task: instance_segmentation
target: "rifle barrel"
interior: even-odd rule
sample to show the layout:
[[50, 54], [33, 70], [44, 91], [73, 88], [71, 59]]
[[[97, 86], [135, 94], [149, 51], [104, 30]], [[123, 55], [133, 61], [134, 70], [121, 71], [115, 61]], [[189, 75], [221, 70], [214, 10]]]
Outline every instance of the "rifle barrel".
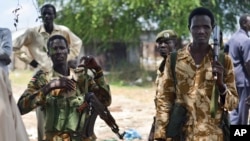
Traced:
[[[213, 49], [214, 61], [216, 61], [217, 63], [218, 59], [220, 46], [220, 28], [217, 24], [214, 28], [213, 33], [213, 43], [214, 41], [213, 45]], [[214, 80], [217, 80], [217, 74], [214, 75]]]

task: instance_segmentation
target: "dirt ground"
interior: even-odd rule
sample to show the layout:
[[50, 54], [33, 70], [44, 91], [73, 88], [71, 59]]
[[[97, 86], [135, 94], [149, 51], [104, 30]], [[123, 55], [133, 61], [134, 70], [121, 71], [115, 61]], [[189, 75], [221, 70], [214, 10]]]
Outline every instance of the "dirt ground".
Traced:
[[[111, 86], [112, 99], [112, 103], [109, 109], [111, 113], [115, 119], [117, 124], [119, 127], [121, 133], [128, 131], [132, 129], [138, 133], [141, 137], [141, 139], [133, 139], [133, 141], [139, 140], [142, 141], [147, 141], [148, 136], [153, 119], [154, 112], [154, 103], [153, 101], [155, 92], [154, 87], [146, 88], [135, 87], [127, 88], [122, 88], [114, 86]], [[94, 129], [99, 141], [118, 141], [119, 139], [117, 135], [107, 126], [105, 122], [98, 117], [95, 125]], [[22, 116], [27, 131], [30, 139], [30, 141], [37, 141], [36, 120], [36, 116], [34, 111]], [[24, 89], [25, 89], [26, 85], [12, 85], [14, 97], [17, 101]]]

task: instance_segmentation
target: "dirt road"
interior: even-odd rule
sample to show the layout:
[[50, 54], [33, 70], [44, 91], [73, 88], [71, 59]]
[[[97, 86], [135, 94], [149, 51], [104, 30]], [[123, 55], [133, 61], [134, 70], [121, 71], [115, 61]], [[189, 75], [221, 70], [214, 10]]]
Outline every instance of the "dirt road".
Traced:
[[[142, 139], [133, 139], [133, 141], [139, 140], [142, 141], [147, 141], [148, 134], [152, 123], [154, 112], [154, 105], [153, 101], [154, 97], [154, 88], [140, 88], [136, 87], [126, 88], [122, 88], [114, 86], [111, 86], [112, 100], [112, 104], [109, 108], [112, 114], [116, 121], [116, 122], [120, 129], [120, 133], [123, 133], [124, 131], [128, 131], [132, 129], [138, 132]], [[94, 129], [99, 141], [118, 141], [119, 139], [116, 134], [114, 134], [111, 130], [106, 124], [105, 122], [98, 117]], [[31, 112], [22, 116], [24, 122], [26, 127], [26, 129], [29, 135], [30, 141], [37, 141], [36, 122], [36, 117], [35, 112]], [[13, 85], [13, 93], [16, 100], [20, 97], [21, 93], [25, 90], [26, 85], [22, 86], [18, 85]]]

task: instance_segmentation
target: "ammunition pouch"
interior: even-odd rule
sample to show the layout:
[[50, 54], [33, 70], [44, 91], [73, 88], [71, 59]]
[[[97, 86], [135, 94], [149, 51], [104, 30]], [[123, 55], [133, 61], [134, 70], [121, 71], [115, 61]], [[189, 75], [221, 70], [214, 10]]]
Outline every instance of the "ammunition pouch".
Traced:
[[180, 138], [180, 140], [183, 140], [184, 138], [184, 134], [182, 132], [182, 128], [184, 125], [187, 119], [187, 110], [184, 106], [179, 103], [176, 102], [172, 107], [170, 114], [168, 126], [167, 124], [166, 135], [166, 136], [172, 138]]
[[229, 115], [228, 111], [223, 110], [221, 117], [220, 126], [221, 130], [222, 128], [223, 134], [224, 141], [230, 141], [230, 124]]
[[46, 141], [48, 140], [59, 141], [66, 141], [64, 140], [71, 141], [78, 141], [87, 140], [92, 141], [96, 140], [96, 136], [94, 135], [93, 135], [89, 137], [84, 136], [81, 132], [48, 132], [50, 133], [46, 133]]
[[78, 124], [83, 125], [85, 121], [86, 116], [86, 112], [80, 113], [75, 110], [83, 103], [84, 99], [83, 96], [75, 96], [67, 98], [59, 97], [60, 96], [54, 97], [52, 96], [47, 98], [47, 102], [45, 106], [46, 110], [44, 111], [46, 112], [45, 127], [46, 131], [52, 132], [61, 131], [67, 131], [65, 130], [73, 131], [77, 131], [78, 125]]

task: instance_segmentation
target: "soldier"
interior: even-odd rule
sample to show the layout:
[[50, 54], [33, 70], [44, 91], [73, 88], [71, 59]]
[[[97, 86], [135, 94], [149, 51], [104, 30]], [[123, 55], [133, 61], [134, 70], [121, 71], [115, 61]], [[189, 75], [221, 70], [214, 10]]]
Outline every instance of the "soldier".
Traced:
[[[157, 71], [157, 77], [155, 82], [156, 86], [156, 92], [155, 99], [157, 99], [160, 88], [161, 85], [160, 85], [164, 69], [166, 61], [167, 56], [168, 58], [169, 53], [176, 50], [177, 46], [177, 35], [175, 31], [171, 30], [164, 30], [157, 34], [156, 39], [156, 47], [160, 54], [163, 59]], [[154, 116], [154, 121], [152, 126], [151, 129], [149, 137], [149, 141], [153, 141], [154, 127], [155, 122], [155, 118]], [[155, 102], [155, 106], [157, 105]], [[156, 100], [155, 101], [156, 103]]]
[[93, 92], [103, 105], [108, 106], [111, 104], [111, 97], [110, 92], [109, 85], [105, 82], [101, 67], [98, 65], [93, 57], [83, 57], [84, 63], [83, 65], [85, 68], [92, 69], [95, 73], [94, 77], [89, 76], [91, 75], [85, 74], [87, 70], [81, 69], [74, 70], [68, 67], [67, 57], [69, 53], [69, 49], [67, 41], [63, 36], [55, 35], [49, 38], [47, 46], [48, 50], [48, 55], [51, 59], [53, 63], [53, 70], [49, 72], [46, 72], [43, 70], [38, 71], [33, 77], [30, 81], [27, 88], [22, 95], [18, 101], [18, 106], [22, 114], [26, 114], [39, 106], [43, 106], [45, 110], [43, 110], [45, 117], [45, 141], [56, 141], [58, 140], [67, 141], [71, 140], [76, 141], [94, 141], [96, 138], [94, 134], [89, 136], [83, 133], [82, 129], [87, 122], [85, 122], [89, 116], [86, 107], [81, 110], [77, 110], [80, 106], [85, 105], [85, 97], [88, 92]]
[[[70, 31], [70, 29], [65, 26], [61, 25], [58, 25], [53, 22], [56, 17], [56, 10], [54, 6], [50, 4], [46, 4], [41, 7], [41, 12], [43, 23], [42, 25], [32, 28], [27, 29], [24, 34], [16, 38], [13, 42], [13, 50], [16, 56], [21, 60], [35, 68], [40, 69], [40, 68], [46, 71], [50, 71], [52, 64], [51, 60], [49, 57], [48, 58], [46, 45], [48, 38], [54, 35], [62, 35], [66, 38], [70, 48], [70, 52], [68, 57], [69, 65], [74, 68], [75, 66], [75, 58], [77, 58], [80, 52], [82, 46], [82, 42], [80, 38]], [[42, 141], [43, 135], [44, 134], [43, 127], [43, 115], [41, 111], [43, 107], [38, 107], [36, 110], [38, 126], [38, 141]], [[28, 49], [28, 52], [22, 51], [23, 47], [27, 47], [25, 48]]]
[[10, 57], [12, 52], [12, 38], [10, 30], [6, 28], [0, 28], [0, 119], [1, 123], [0, 136], [0, 140], [3, 141], [29, 141], [28, 136], [23, 122], [19, 111], [17, 107], [16, 102], [13, 96], [10, 81], [8, 77], [8, 65], [11, 61]]
[[[157, 106], [156, 109], [156, 121], [154, 139], [159, 141], [163, 141], [167, 140], [169, 131], [166, 130], [169, 123], [172, 106], [177, 104], [186, 109], [185, 122], [181, 129], [183, 132], [180, 136], [179, 140], [192, 141], [202, 140], [205, 141], [221, 141], [224, 139], [222, 129], [219, 127], [221, 115], [223, 111], [222, 107], [229, 111], [233, 109], [238, 105], [238, 100], [233, 70], [233, 65], [231, 60], [228, 55], [225, 55], [225, 67], [217, 61], [213, 61], [213, 51], [209, 43], [210, 36], [214, 27], [214, 16], [210, 10], [202, 7], [193, 9], [188, 18], [188, 27], [193, 38], [191, 43], [177, 51], [175, 69], [172, 74], [171, 68], [171, 57], [167, 58], [165, 67], [162, 78], [161, 91], [160, 89], [156, 101]], [[218, 99], [213, 100], [220, 106], [214, 118], [210, 112], [210, 102], [212, 101], [213, 87], [217, 87], [219, 92]], [[213, 79], [216, 73], [217, 79]], [[174, 81], [174, 76], [176, 76], [176, 81]], [[173, 117], [177, 119], [181, 117]]]
[[[159, 67], [157, 75], [158, 73], [159, 75], [157, 76], [159, 76], [158, 78], [160, 77], [164, 69], [165, 64], [167, 57], [168, 56], [170, 52], [175, 51], [176, 51], [177, 47], [177, 35], [175, 31], [171, 30], [165, 30], [161, 32], [157, 35], [156, 39], [157, 47], [157, 48], [160, 54], [163, 59]], [[156, 84], [158, 84], [157, 82], [159, 82], [158, 79], [157, 80], [156, 78]]]

